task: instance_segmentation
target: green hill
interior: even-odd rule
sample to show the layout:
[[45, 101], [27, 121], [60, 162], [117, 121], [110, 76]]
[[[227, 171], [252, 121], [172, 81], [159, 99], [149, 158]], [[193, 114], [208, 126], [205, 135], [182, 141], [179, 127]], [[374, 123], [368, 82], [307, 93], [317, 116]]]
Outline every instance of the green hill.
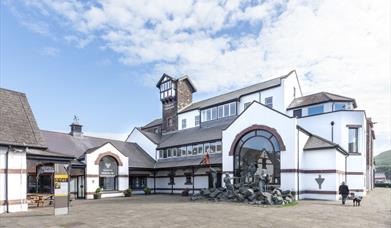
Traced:
[[390, 166], [391, 168], [391, 150], [386, 150], [388, 151], [385, 151], [381, 153], [374, 157], [376, 166]]
[[391, 179], [391, 150], [388, 150], [381, 153], [374, 157], [375, 162], [375, 166], [376, 172], [384, 172], [387, 178], [390, 179]]

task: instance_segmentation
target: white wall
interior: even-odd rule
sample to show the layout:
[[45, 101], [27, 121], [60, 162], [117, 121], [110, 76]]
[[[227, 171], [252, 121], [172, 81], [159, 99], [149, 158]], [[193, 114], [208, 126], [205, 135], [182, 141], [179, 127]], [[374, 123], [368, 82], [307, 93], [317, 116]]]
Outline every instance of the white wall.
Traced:
[[[129, 172], [128, 157], [124, 156], [120, 151], [118, 151], [112, 144], [108, 143], [103, 146], [85, 156], [86, 168], [86, 190], [87, 194], [85, 198], [90, 199], [94, 198], [92, 193], [99, 187], [99, 164], [95, 164], [95, 162], [101, 153], [110, 152], [118, 156], [122, 162], [122, 166], [118, 165], [118, 175], [123, 175], [118, 178], [118, 191], [122, 191], [127, 189], [129, 181], [128, 172]], [[113, 195], [111, 196], [122, 196], [122, 192], [121, 194]]]
[[[27, 164], [26, 159], [26, 152], [14, 151], [10, 150], [9, 154], [8, 167], [9, 171], [8, 176], [8, 200], [11, 201], [9, 207], [9, 212], [27, 211], [28, 206], [26, 200], [26, 186], [27, 182], [26, 169]], [[6, 153], [8, 149], [7, 147], [0, 147], [0, 202], [5, 201], [6, 199], [6, 170], [5, 172], [6, 164]], [[0, 204], [0, 213], [4, 213], [6, 210], [6, 205]]]
[[[193, 110], [191, 111], [179, 114], [178, 115], [178, 130], [182, 130], [184, 129], [191, 128], [195, 127], [195, 116], [200, 115], [200, 114], [199, 110]], [[182, 120], [185, 119], [186, 119], [186, 128], [182, 128]]]
[[283, 97], [284, 97], [283, 102], [284, 111], [281, 112], [285, 113], [286, 109], [294, 99], [302, 96], [296, 75], [292, 73], [287, 77], [283, 79], [282, 78]]
[[137, 143], [150, 157], [156, 160], [157, 160], [157, 156], [156, 149], [157, 145], [155, 144], [142, 133], [140, 131], [138, 128], [134, 128], [133, 130], [128, 137], [126, 141], [127, 142]]
[[255, 92], [257, 93], [254, 93], [241, 97], [239, 102], [238, 105], [238, 112], [239, 114], [245, 110], [244, 105], [249, 102], [250, 103], [254, 101], [256, 101], [260, 102], [260, 92]]
[[[281, 151], [281, 169], [289, 169], [296, 168], [297, 161], [296, 148], [296, 118], [289, 118], [262, 105], [254, 102], [242, 115], [233, 122], [229, 128], [223, 131], [223, 172], [233, 171], [233, 156], [229, 155], [230, 148], [237, 134], [238, 134], [243, 130], [255, 124], [264, 125], [275, 128], [282, 138], [286, 147], [286, 151]], [[294, 178], [295, 175], [285, 174], [281, 174], [281, 188], [284, 190], [289, 190], [296, 189], [296, 182]]]
[[286, 110], [284, 106], [284, 91], [283, 87], [279, 86], [279, 87], [272, 88], [267, 90], [264, 90], [260, 92], [260, 103], [265, 104], [265, 98], [269, 97], [273, 97], [273, 109], [274, 109], [280, 112], [285, 113]]

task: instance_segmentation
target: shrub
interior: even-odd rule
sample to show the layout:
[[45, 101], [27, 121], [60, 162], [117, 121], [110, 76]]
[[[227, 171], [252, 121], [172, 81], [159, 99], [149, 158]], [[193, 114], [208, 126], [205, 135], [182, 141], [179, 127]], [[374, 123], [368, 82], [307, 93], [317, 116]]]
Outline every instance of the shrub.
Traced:
[[132, 190], [133, 189], [129, 188], [127, 189], [123, 192], [125, 197], [130, 197], [132, 194]]
[[147, 195], [151, 194], [151, 189], [147, 187], [144, 188], [144, 193]]
[[102, 188], [98, 187], [95, 192], [96, 193], [101, 193], [102, 192]]
[[102, 188], [98, 187], [95, 192], [93, 196], [94, 196], [94, 199], [100, 199], [101, 197], [102, 192]]

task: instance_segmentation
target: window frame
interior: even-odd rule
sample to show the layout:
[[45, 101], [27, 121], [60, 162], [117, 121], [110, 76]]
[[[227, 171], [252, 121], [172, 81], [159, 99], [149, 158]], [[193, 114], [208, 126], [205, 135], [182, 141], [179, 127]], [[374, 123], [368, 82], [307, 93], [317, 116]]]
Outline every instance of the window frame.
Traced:
[[[324, 104], [320, 104], [320, 105], [311, 106], [307, 108], [307, 115], [310, 116], [317, 115], [323, 113], [324, 113]], [[321, 111], [320, 112], [310, 113], [310, 110], [313, 110], [317, 108], [321, 108]]]
[[[351, 153], [359, 153], [359, 142], [358, 144], [359, 138], [359, 127], [348, 127], [348, 152]], [[356, 131], [354, 133], [353, 144], [351, 147], [351, 130], [352, 130]], [[355, 138], [355, 142], [354, 140]]]
[[265, 107], [266, 106], [270, 108], [273, 108], [273, 96], [268, 96], [270, 97], [266, 97], [264, 100]]

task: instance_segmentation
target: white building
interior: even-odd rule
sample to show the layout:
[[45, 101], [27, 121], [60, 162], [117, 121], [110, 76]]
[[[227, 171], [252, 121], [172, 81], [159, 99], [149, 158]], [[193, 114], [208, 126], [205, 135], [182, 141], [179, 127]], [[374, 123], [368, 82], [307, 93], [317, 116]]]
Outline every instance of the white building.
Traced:
[[[71, 191], [76, 198], [91, 198], [96, 189], [101, 186], [104, 190], [102, 197], [122, 196], [125, 189], [132, 188], [135, 194], [142, 193], [146, 186], [154, 193], [180, 193], [186, 189], [193, 193], [212, 186], [209, 168], [199, 164], [208, 150], [211, 166], [217, 170], [218, 186], [222, 185], [220, 176], [224, 173], [237, 177], [236, 182], [246, 182], [245, 174], [250, 163], [256, 165], [258, 173], [264, 171], [271, 177], [269, 187], [276, 187], [294, 192], [298, 199], [317, 199], [338, 200], [338, 187], [342, 181], [347, 182], [351, 191], [358, 195], [364, 195], [373, 188], [373, 156], [372, 149], [374, 134], [372, 121], [366, 115], [364, 110], [358, 110], [355, 99], [325, 92], [303, 96], [296, 72], [292, 71], [286, 75], [201, 101], [193, 102], [192, 95], [197, 90], [189, 78], [185, 76], [178, 79], [163, 74], [157, 85], [162, 103], [162, 116], [141, 127], [133, 129], [125, 142], [114, 140], [85, 136], [77, 119], [72, 123], [70, 134], [66, 133], [38, 130], [34, 118], [24, 94], [1, 89], [1, 113], [0, 120], [7, 128], [0, 135], [0, 187], [0, 201], [0, 212], [26, 210], [26, 192], [52, 192], [53, 179], [52, 175], [41, 172], [57, 162], [71, 162]], [[20, 96], [25, 98], [19, 109], [13, 109]], [[20, 117], [14, 113], [22, 113], [23, 108], [31, 111], [28, 116]], [[9, 181], [12, 175], [20, 179], [18, 183]], [[9, 138], [9, 132], [13, 133], [14, 138]], [[16, 138], [22, 132], [25, 137]], [[8, 116], [19, 117], [13, 119]]]

